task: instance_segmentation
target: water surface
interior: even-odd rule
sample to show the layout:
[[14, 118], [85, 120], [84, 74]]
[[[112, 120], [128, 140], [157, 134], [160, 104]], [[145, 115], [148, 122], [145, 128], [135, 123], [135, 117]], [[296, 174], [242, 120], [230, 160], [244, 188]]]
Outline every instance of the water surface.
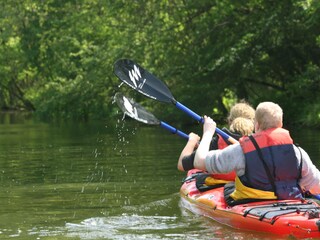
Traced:
[[[0, 182], [1, 186], [0, 199], [0, 239], [248, 239], [277, 239], [266, 235], [233, 230], [203, 217], [192, 214], [181, 205], [179, 194], [180, 183], [185, 174], [176, 171], [176, 162], [181, 150], [185, 144], [185, 140], [170, 134], [158, 127], [148, 127], [133, 121], [121, 121], [121, 119], [110, 122], [99, 122], [82, 124], [70, 123], [51, 124], [22, 119], [1, 119], [0, 130]], [[293, 134], [302, 144], [318, 166], [319, 152], [319, 132], [309, 131], [296, 130]]]

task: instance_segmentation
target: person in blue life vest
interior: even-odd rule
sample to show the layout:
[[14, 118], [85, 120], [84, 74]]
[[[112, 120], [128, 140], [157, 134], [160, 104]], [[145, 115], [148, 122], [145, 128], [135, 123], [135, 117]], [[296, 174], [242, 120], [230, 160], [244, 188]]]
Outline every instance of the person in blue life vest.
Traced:
[[[320, 192], [320, 172], [312, 162], [309, 156], [302, 148], [295, 145], [288, 131], [283, 128], [283, 112], [281, 108], [278, 104], [271, 102], [262, 102], [257, 106], [255, 114], [255, 134], [241, 138], [238, 143], [229, 146], [221, 150], [209, 150], [211, 140], [216, 128], [216, 124], [210, 117], [204, 116], [203, 134], [201, 141], [197, 150], [192, 168], [196, 168], [213, 173], [225, 173], [235, 170], [237, 175], [233, 186], [225, 185], [226, 202], [231, 206], [243, 203], [262, 200], [287, 199], [303, 199], [305, 191], [318, 196]], [[196, 139], [200, 137], [195, 134], [191, 133], [190, 138]]]
[[[237, 140], [243, 136], [248, 135], [252, 133], [254, 129], [254, 122], [255, 110], [246, 102], [242, 100], [231, 107], [227, 120], [230, 129], [222, 128], [222, 132], [223, 131]], [[196, 149], [200, 139], [197, 135], [191, 134], [187, 143], [181, 153], [179, 158], [177, 167], [179, 171], [184, 171], [189, 168], [188, 164], [192, 166], [194, 159], [196, 151], [194, 150]], [[228, 173], [218, 174], [220, 173], [212, 174], [206, 180], [207, 185], [225, 184], [226, 183], [235, 180], [236, 175], [235, 171]], [[215, 134], [212, 139], [210, 145], [210, 150], [223, 149], [229, 145], [220, 135]]]

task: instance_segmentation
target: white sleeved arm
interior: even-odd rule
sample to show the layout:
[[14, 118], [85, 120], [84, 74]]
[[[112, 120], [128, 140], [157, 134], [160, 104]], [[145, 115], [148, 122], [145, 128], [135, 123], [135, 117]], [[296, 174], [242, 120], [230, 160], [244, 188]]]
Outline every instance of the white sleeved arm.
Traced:
[[245, 171], [245, 158], [241, 147], [240, 144], [233, 144], [222, 150], [216, 150], [210, 151], [207, 155], [205, 160], [206, 170], [210, 173], [227, 173], [232, 171], [235, 170], [238, 176], [240, 176], [244, 175]]
[[295, 146], [296, 156], [301, 156], [302, 153], [302, 170], [300, 182], [300, 187], [301, 185], [302, 189], [310, 191], [311, 193], [316, 195], [320, 193], [320, 173], [316, 166], [313, 164], [308, 154], [301, 148], [300, 147], [301, 153], [301, 155], [299, 149]]

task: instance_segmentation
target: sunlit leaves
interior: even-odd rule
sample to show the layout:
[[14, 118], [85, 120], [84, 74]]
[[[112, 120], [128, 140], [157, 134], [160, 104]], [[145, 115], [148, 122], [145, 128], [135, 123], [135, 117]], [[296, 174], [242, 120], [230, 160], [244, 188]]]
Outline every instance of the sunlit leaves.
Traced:
[[[111, 1], [88, 0], [78, 1], [49, 0], [45, 1], [27, 0], [14, 0], [0, 3], [3, 10], [0, 14], [0, 57], [3, 63], [0, 67], [2, 90], [0, 97], [2, 106], [12, 105], [21, 106], [28, 101], [32, 103], [39, 114], [45, 116], [82, 119], [107, 116], [114, 107], [110, 100], [119, 83], [113, 74], [112, 64], [119, 58], [129, 58], [136, 61], [168, 84], [173, 93], [177, 98], [202, 114], [211, 114], [214, 108], [214, 117], [222, 117], [233, 101], [244, 98], [254, 105], [260, 101], [267, 100], [279, 101], [292, 118], [297, 118], [290, 110], [293, 102], [301, 102], [301, 97], [305, 96], [310, 108], [317, 105], [319, 97], [307, 93], [317, 87], [318, 78], [320, 38], [320, 2], [313, 0], [286, 0], [277, 2], [264, 0], [235, 1], [219, 0], [221, 1], [157, 0], [127, 1], [123, 0]], [[139, 96], [138, 100], [157, 113], [164, 114], [163, 106]], [[166, 108], [167, 117], [173, 120], [178, 115], [173, 108]], [[19, 97], [15, 96], [16, 88], [8, 87], [15, 85], [22, 91]], [[181, 117], [178, 121], [189, 121]]]

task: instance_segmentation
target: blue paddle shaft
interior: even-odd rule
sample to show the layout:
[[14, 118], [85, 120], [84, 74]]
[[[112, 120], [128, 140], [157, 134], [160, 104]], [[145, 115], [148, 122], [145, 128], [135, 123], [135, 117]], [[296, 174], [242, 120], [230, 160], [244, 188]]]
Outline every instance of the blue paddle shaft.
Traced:
[[179, 130], [164, 122], [160, 121], [160, 126], [174, 134], [178, 134], [177, 135], [186, 139], [189, 139], [189, 136], [183, 132]]
[[320, 200], [320, 194], [316, 195], [313, 195], [311, 196], [318, 200]]
[[[192, 117], [196, 120], [201, 123], [204, 123], [204, 119], [200, 116], [182, 104], [178, 102], [175, 102], [176, 107], [181, 110], [188, 114], [188, 115]], [[222, 137], [226, 140], [230, 142], [231, 143], [235, 143], [238, 141], [236, 140], [221, 130], [217, 127], [216, 128], [216, 132]]]
[[181, 110], [183, 111], [196, 120], [201, 123], [204, 123], [204, 119], [196, 113], [191, 110], [179, 102], [175, 102], [176, 107]]

